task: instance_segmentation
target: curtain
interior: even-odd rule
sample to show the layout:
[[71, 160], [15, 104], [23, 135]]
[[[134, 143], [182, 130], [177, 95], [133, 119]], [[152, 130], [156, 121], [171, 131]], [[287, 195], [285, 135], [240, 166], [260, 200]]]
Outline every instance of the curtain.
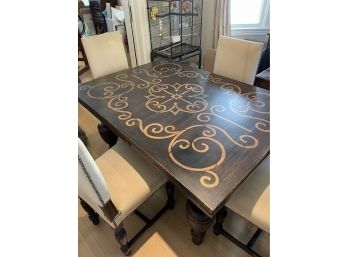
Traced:
[[230, 25], [231, 21], [230, 12], [230, 0], [216, 0], [216, 7], [214, 25], [214, 48], [218, 47], [217, 46], [219, 35], [230, 36]]

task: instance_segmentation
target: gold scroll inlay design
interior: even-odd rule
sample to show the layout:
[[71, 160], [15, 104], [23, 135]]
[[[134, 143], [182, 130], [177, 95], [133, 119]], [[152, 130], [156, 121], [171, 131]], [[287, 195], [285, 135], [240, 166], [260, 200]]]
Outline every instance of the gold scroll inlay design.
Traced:
[[148, 100], [146, 103], [146, 108], [154, 112], [160, 113], [169, 112], [173, 113], [175, 115], [180, 112], [193, 113], [202, 111], [207, 108], [208, 104], [204, 98], [208, 97], [204, 94], [204, 90], [201, 86], [193, 84], [181, 84], [177, 83], [173, 85], [167, 84], [161, 84], [152, 86], [149, 90], [149, 95], [145, 96]]
[[[237, 85], [225, 82], [221, 78], [203, 74], [193, 71], [184, 71], [181, 65], [164, 61], [152, 67], [152, 72], [144, 69], [134, 69], [131, 75], [119, 74], [114, 77], [116, 81], [92, 85], [81, 86], [79, 90], [86, 90], [88, 97], [95, 99], [106, 100], [108, 108], [117, 113], [118, 119], [124, 121], [125, 125], [129, 127], [137, 126], [142, 134], [153, 140], [165, 140], [170, 139], [167, 150], [170, 160], [178, 166], [187, 171], [202, 173], [199, 181], [201, 185], [207, 188], [213, 188], [219, 185], [220, 179], [215, 170], [224, 162], [226, 155], [226, 146], [233, 144], [246, 149], [256, 148], [259, 144], [259, 140], [251, 135], [254, 129], [265, 133], [269, 133], [269, 107], [263, 98], [267, 98], [270, 94], [250, 92], [243, 94], [241, 88]], [[128, 110], [128, 94], [135, 88], [147, 90], [146, 101], [146, 109], [158, 113], [164, 113], [169, 112], [176, 115], [180, 112], [191, 113], [197, 113], [197, 120], [200, 124], [189, 126], [183, 129], [178, 129], [172, 125], [165, 126], [160, 123], [144, 124], [143, 120], [133, 116], [132, 112]], [[207, 96], [201, 86], [189, 83], [182, 84], [178, 83], [172, 85], [162, 82], [162, 79], [175, 75], [179, 77], [203, 79], [219, 86], [231, 99], [228, 106], [214, 105], [207, 109], [209, 104], [206, 100]], [[211, 124], [213, 118], [222, 120], [229, 126], [233, 126], [242, 132], [238, 135], [231, 135], [222, 127]], [[205, 164], [196, 164], [187, 160], [184, 156], [191, 156], [198, 159], [206, 157], [209, 151], [214, 151], [216, 157], [207, 159]], [[233, 113], [242, 118], [247, 118], [254, 121], [253, 126], [240, 125], [237, 120], [231, 119], [229, 113]], [[149, 81], [142, 76], [150, 77]], [[244, 101], [240, 101], [242, 94]], [[132, 77], [131, 81], [128, 76]], [[263, 96], [262, 100], [259, 96]]]

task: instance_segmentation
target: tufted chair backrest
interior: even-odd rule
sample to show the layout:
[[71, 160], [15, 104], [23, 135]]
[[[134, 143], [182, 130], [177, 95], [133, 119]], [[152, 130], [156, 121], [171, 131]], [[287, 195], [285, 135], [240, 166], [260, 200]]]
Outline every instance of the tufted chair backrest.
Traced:
[[110, 222], [117, 216], [118, 212], [112, 202], [107, 185], [101, 172], [92, 157], [83, 143], [79, 138], [78, 141], [78, 193], [79, 197], [89, 204], [98, 214], [105, 218]]

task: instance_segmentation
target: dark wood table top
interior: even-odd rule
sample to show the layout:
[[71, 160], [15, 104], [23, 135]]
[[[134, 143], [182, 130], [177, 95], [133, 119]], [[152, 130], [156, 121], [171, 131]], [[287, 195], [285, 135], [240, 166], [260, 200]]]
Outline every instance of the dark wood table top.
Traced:
[[186, 64], [161, 60], [132, 69], [120, 72], [79, 85], [79, 102], [91, 112], [116, 134], [131, 144], [146, 158], [169, 177], [195, 203], [209, 216], [213, 216], [225, 203], [230, 195], [238, 186], [267, 155], [270, 151], [269, 138], [270, 125], [269, 102], [269, 91], [219, 76], [190, 66]]

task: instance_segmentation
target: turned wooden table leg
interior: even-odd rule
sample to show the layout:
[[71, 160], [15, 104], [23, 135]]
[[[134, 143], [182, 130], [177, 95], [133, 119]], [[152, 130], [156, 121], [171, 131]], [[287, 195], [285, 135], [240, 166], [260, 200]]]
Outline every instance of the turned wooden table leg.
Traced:
[[228, 208], [224, 207], [217, 213], [216, 218], [216, 222], [213, 227], [214, 233], [217, 235], [221, 234], [223, 231], [223, 223], [227, 215], [227, 209]]
[[170, 182], [168, 181], [166, 184], [166, 189], [168, 200], [167, 198], [167, 203], [168, 209], [173, 210], [175, 205], [174, 196], [175, 189], [174, 185]]
[[200, 245], [203, 241], [206, 232], [213, 222], [213, 219], [209, 217], [203, 212], [195, 205], [189, 200], [187, 200], [186, 207], [186, 215], [191, 228], [191, 230], [192, 240], [195, 245]]
[[110, 148], [114, 145], [116, 144], [118, 137], [102, 123], [99, 123], [98, 126], [98, 130], [100, 135], [104, 141], [108, 144]]
[[82, 207], [87, 213], [89, 218], [94, 225], [95, 225], [99, 224], [100, 220], [99, 219], [99, 215], [95, 212], [93, 208], [88, 205], [81, 197], [80, 199], [80, 203]]
[[123, 253], [127, 256], [131, 253], [131, 251], [130, 246], [128, 242], [126, 230], [124, 229], [123, 224], [121, 224], [116, 228], [115, 233], [116, 240], [118, 241], [121, 246], [120, 248]]

